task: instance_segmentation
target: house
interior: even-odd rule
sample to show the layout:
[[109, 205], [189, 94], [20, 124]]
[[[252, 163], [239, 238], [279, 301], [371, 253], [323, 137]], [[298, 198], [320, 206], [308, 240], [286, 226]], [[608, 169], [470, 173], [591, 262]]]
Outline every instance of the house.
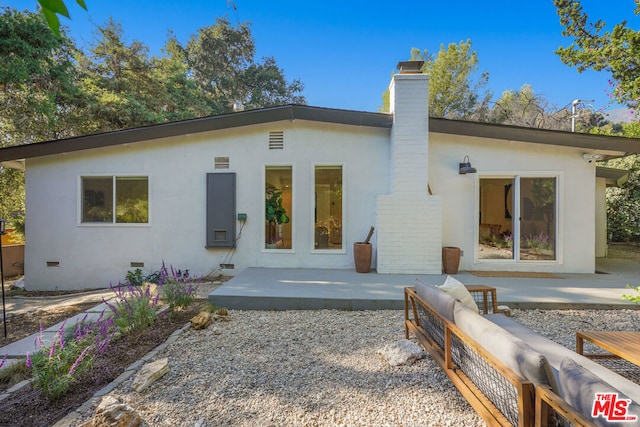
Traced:
[[[372, 266], [380, 273], [441, 274], [443, 245], [462, 249], [460, 269], [594, 273], [595, 259], [606, 247], [604, 188], [622, 175], [598, 174], [595, 161], [639, 152], [640, 140], [431, 118], [428, 114], [428, 76], [415, 73], [413, 62], [401, 63], [390, 85], [392, 113], [361, 112], [296, 105], [288, 105], [0, 149], [0, 162], [7, 167], [23, 167], [26, 171], [26, 239], [25, 284], [28, 289], [77, 289], [103, 287], [122, 278], [129, 269], [141, 268], [146, 274], [159, 269], [162, 260], [199, 275], [220, 271], [230, 275], [247, 267], [353, 269], [353, 242], [362, 241], [374, 225]], [[264, 214], [276, 212], [268, 223]]]

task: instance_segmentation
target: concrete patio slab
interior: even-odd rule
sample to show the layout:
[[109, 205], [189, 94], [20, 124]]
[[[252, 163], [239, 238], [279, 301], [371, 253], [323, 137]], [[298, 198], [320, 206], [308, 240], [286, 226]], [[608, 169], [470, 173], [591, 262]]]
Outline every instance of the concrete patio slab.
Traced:
[[[438, 285], [444, 282], [446, 275], [409, 275], [366, 273], [357, 273], [352, 270], [247, 268], [208, 295], [208, 301], [217, 307], [226, 307], [230, 309], [259, 310], [342, 309], [347, 310], [402, 309], [404, 300], [403, 287], [412, 285], [417, 278], [428, 284]], [[499, 303], [515, 308], [557, 308], [586, 307], [593, 308], [638, 307], [622, 299], [622, 295], [633, 292], [626, 288], [627, 283], [637, 285], [640, 278], [640, 264], [626, 261], [602, 259], [597, 264], [597, 270], [604, 274], [558, 274], [553, 278], [479, 277], [470, 272], [461, 272], [453, 276], [464, 284], [486, 284], [496, 287]]]

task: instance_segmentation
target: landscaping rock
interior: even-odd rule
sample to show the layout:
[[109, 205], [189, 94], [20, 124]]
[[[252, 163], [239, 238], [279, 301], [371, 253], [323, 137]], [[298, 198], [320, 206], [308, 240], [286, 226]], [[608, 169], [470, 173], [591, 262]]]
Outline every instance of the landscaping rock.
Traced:
[[105, 396], [97, 408], [94, 417], [82, 425], [82, 427], [137, 427], [142, 424], [142, 420], [137, 412], [130, 407], [121, 403], [114, 396]]
[[213, 319], [217, 321], [231, 321], [231, 317], [228, 312], [228, 309], [223, 307], [215, 311], [214, 316], [213, 314]]
[[213, 317], [214, 320], [219, 321], [223, 321], [227, 322], [231, 321], [231, 316], [220, 315], [214, 314]]
[[409, 365], [413, 364], [417, 360], [425, 356], [425, 351], [420, 346], [409, 340], [404, 339], [397, 342], [386, 345], [377, 352], [392, 366]]
[[212, 316], [210, 312], [207, 311], [203, 311], [191, 319], [191, 327], [197, 330], [206, 329], [212, 322]]
[[135, 391], [140, 392], [144, 390], [168, 372], [168, 358], [165, 358], [149, 363], [143, 366], [134, 379], [132, 385], [132, 387]]
[[512, 313], [511, 309], [509, 306], [503, 305], [498, 305], [497, 308], [498, 312], [501, 313], [502, 313], [508, 317], [511, 317]]

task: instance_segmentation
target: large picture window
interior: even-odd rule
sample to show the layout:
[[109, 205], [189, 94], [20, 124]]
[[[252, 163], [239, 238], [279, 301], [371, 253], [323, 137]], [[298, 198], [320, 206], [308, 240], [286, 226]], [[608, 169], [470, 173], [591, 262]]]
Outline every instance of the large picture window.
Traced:
[[265, 249], [292, 249], [292, 225], [293, 221], [292, 212], [292, 166], [267, 166], [265, 169]]
[[343, 248], [342, 227], [343, 227], [342, 170], [342, 166], [315, 166], [315, 219], [314, 223], [315, 249], [328, 249], [339, 250]]
[[518, 261], [549, 261], [557, 259], [557, 241], [558, 177], [523, 177], [517, 176], [506, 178], [480, 178], [480, 196], [478, 259], [512, 259]]
[[81, 223], [88, 223], [145, 224], [149, 222], [148, 183], [148, 177], [140, 176], [110, 176], [88, 177], [81, 177], [82, 210], [81, 215]]

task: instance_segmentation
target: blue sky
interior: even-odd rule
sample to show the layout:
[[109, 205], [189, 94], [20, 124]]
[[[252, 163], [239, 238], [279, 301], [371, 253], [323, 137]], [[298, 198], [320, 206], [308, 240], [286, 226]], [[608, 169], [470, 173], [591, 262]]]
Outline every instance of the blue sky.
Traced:
[[[553, 52], [558, 46], [570, 44], [561, 35], [561, 29], [552, 0], [515, 1], [511, 0], [485, 1], [474, 0], [409, 2], [355, 1], [342, 0], [302, 1], [235, 0], [236, 13], [225, 0], [86, 0], [89, 12], [80, 9], [73, 0], [68, 0], [72, 19], [62, 21], [78, 44], [91, 43], [96, 24], [102, 24], [111, 16], [123, 25], [126, 40], [144, 41], [154, 53], [159, 53], [171, 29], [183, 43], [200, 28], [214, 24], [216, 17], [226, 16], [233, 22], [250, 22], [257, 49], [257, 58], [273, 55], [289, 80], [296, 78], [303, 81], [308, 104], [317, 106], [378, 112], [382, 94], [398, 61], [408, 59], [412, 46], [436, 53], [440, 45], [470, 39], [479, 57], [481, 71], [489, 71], [489, 86], [497, 98], [506, 89], [517, 89], [527, 83], [559, 108], [578, 98], [591, 101], [595, 109], [616, 108], [608, 104], [608, 74], [604, 72], [578, 72], [562, 63]], [[633, 16], [634, 0], [583, 0], [582, 4], [591, 17], [603, 19], [610, 25], [627, 19], [632, 28], [638, 28], [638, 17]], [[35, 10], [37, 0], [0, 1], [0, 5]]]

